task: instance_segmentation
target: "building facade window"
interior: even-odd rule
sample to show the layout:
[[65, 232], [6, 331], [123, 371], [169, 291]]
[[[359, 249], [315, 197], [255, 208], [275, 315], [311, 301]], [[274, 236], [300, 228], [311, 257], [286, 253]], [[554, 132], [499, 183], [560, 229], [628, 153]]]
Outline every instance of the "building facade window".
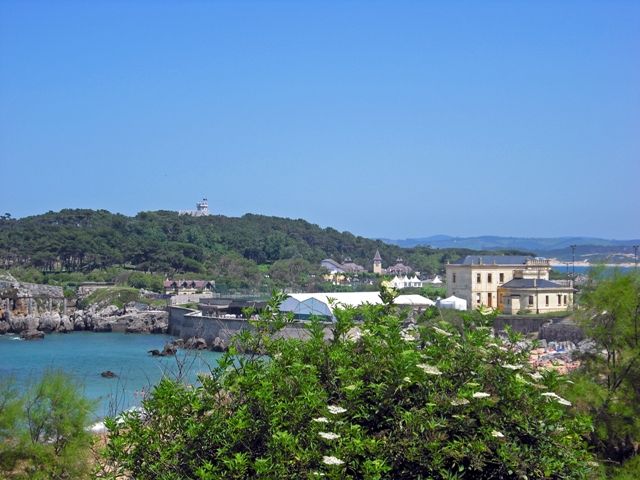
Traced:
[[499, 276], [499, 281], [500, 283], [504, 283], [504, 273], [500, 273]]
[[477, 273], [476, 278], [476, 283], [481, 283], [481, 274], [479, 273]]
[[452, 283], [456, 283], [456, 273], [453, 273], [452, 276]]
[[548, 308], [549, 304], [549, 295], [545, 295], [545, 306], [547, 306]]
[[476, 300], [477, 304], [480, 304], [481, 302], [481, 295], [482, 294], [478, 293], [476, 295]]
[[492, 283], [492, 275], [490, 272], [487, 276], [487, 279], [488, 283]]
[[564, 305], [567, 305], [567, 295], [564, 295]]
[[559, 306], [562, 305], [562, 295], [558, 294], [557, 297], [557, 303]]
[[528, 300], [528, 304], [529, 306], [533, 306], [534, 302], [534, 297], [533, 295], [529, 295]]

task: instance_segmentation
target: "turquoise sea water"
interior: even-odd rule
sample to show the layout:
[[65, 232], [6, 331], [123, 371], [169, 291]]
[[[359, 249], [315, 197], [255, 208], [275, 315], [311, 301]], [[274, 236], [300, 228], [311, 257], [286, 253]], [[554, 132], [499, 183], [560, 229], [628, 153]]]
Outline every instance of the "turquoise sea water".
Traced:
[[[182, 363], [188, 381], [195, 385], [198, 373], [206, 373], [215, 366], [221, 354], [208, 351], [197, 352], [180, 350], [176, 357], [152, 357], [147, 351], [154, 349], [162, 350], [165, 343], [173, 338], [165, 335], [77, 332], [75, 333], [46, 335], [43, 340], [21, 341], [15, 334], [0, 335], [0, 378], [13, 377], [22, 388], [27, 388], [48, 369], [57, 369], [66, 372], [82, 385], [86, 396], [96, 401], [95, 416], [101, 418], [140, 404], [144, 391], [148, 391], [165, 375], [175, 376], [179, 369], [178, 362]], [[118, 378], [103, 378], [100, 373], [109, 369], [117, 374]]]

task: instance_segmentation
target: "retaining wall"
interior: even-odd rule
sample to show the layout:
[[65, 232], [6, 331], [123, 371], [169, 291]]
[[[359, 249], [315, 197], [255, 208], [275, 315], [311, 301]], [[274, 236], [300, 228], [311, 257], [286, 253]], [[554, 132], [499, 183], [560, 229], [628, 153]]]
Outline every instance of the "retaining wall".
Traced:
[[[220, 338], [223, 342], [228, 342], [231, 337], [243, 330], [252, 329], [251, 324], [244, 319], [203, 316], [199, 311], [182, 307], [169, 307], [169, 322], [168, 333], [186, 340], [193, 337], [203, 338], [208, 344], [212, 344], [216, 338]], [[309, 337], [309, 333], [304, 322], [294, 322], [285, 326], [277, 335], [279, 337], [304, 339]], [[324, 328], [325, 338], [332, 338], [331, 323]]]
[[[181, 307], [170, 307], [168, 333], [185, 340], [194, 337], [203, 338], [210, 346], [217, 337], [227, 344], [231, 337], [243, 330], [253, 328], [245, 319], [203, 316], [200, 311]], [[525, 334], [538, 333], [540, 339], [559, 341], [567, 340], [578, 341], [585, 337], [577, 326], [566, 319], [530, 318], [517, 317], [499, 317], [495, 319], [494, 325], [495, 331], [502, 331], [507, 324], [515, 331]], [[276, 336], [290, 338], [308, 338], [309, 334], [304, 321], [287, 324]], [[327, 322], [324, 332], [327, 339], [332, 338], [332, 324]]]
[[497, 317], [494, 322], [494, 327], [496, 331], [504, 330], [506, 325], [509, 325], [514, 331], [525, 334], [538, 333], [538, 338], [550, 341], [573, 341], [575, 344], [586, 337], [580, 327], [567, 318], [538, 318], [511, 316], [509, 317]]

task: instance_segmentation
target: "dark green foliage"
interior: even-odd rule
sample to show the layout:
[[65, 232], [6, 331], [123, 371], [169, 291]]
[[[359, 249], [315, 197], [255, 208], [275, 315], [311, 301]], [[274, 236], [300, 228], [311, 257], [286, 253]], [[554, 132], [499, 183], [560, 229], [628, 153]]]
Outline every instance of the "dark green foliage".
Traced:
[[317, 264], [313, 264], [301, 258], [293, 258], [295, 259], [278, 260], [271, 266], [268, 273], [271, 280], [278, 286], [297, 285], [308, 291], [314, 291], [318, 290], [323, 282], [323, 276], [327, 272]]
[[[609, 466], [626, 462], [637, 454], [640, 440], [640, 276], [633, 274], [624, 275], [616, 272], [611, 276], [602, 271], [595, 271], [580, 297], [579, 318], [587, 336], [597, 343], [593, 352], [582, 355], [582, 367], [572, 375], [573, 383], [567, 393], [575, 402], [579, 410], [591, 416], [594, 423], [594, 429], [590, 436], [590, 442]], [[636, 478], [640, 478], [640, 470], [636, 470]], [[639, 465], [635, 459], [631, 465]]]
[[155, 275], [147, 273], [137, 272], [132, 272], [128, 277], [127, 282], [129, 286], [140, 289], [144, 289], [160, 293], [164, 292], [163, 291], [163, 285], [164, 277], [161, 275]]
[[[407, 249], [328, 228], [323, 229], [306, 221], [247, 214], [239, 218], [216, 216], [201, 217], [181, 216], [172, 211], [142, 212], [133, 218], [101, 210], [68, 210], [20, 219], [0, 222], [0, 268], [22, 269], [18, 278], [39, 283], [102, 281], [86, 276], [90, 272], [120, 266], [150, 272], [161, 272], [168, 275], [189, 273], [201, 277], [214, 277], [225, 289], [248, 288], [294, 287], [301, 288], [310, 282], [309, 277], [317, 273], [319, 260], [329, 257], [341, 262], [347, 256], [371, 271], [375, 249], [380, 251], [385, 265], [391, 265], [398, 256], [422, 274], [441, 272], [445, 262], [473, 252], [467, 250], [453, 249], [436, 250], [425, 247]], [[275, 265], [280, 261], [297, 261], [304, 258], [306, 271], [302, 274], [285, 271], [292, 266]], [[266, 282], [257, 265], [274, 266], [274, 280]], [[81, 272], [74, 279], [69, 272]], [[299, 283], [285, 284], [293, 278]]]
[[19, 479], [78, 479], [87, 478], [90, 470], [90, 447], [92, 443], [91, 435], [86, 431], [92, 406], [84, 397], [78, 386], [65, 375], [59, 372], [49, 372], [44, 374], [41, 380], [24, 395], [20, 395], [11, 381], [5, 381], [0, 386], [0, 478]]
[[[333, 340], [326, 342], [322, 323], [311, 321], [308, 340], [274, 338], [273, 334], [288, 321], [277, 312], [278, 298], [274, 298], [253, 331], [236, 338], [239, 350], [262, 353], [239, 355], [233, 348], [197, 389], [164, 379], [144, 404], [147, 413], [126, 413], [124, 422], [109, 421], [110, 436], [106, 454], [112, 468], [109, 479], [123, 472], [137, 479], [294, 479], [324, 477], [335, 479], [376, 479], [591, 478], [594, 466], [582, 440], [590, 423], [580, 416], [570, 418], [567, 402], [553, 394], [563, 380], [553, 374], [532, 377], [526, 362], [528, 353], [515, 347], [515, 337], [506, 342], [494, 338], [487, 326], [493, 318], [477, 313], [460, 317], [460, 329], [434, 318], [417, 330], [405, 328], [390, 304], [338, 311]], [[390, 301], [393, 292], [384, 295]]]

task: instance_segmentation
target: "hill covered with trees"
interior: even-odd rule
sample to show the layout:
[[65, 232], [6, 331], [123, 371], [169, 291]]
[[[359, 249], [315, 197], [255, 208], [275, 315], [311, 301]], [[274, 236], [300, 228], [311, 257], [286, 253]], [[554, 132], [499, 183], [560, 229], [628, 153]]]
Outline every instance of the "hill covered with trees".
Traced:
[[133, 217], [112, 213], [105, 210], [67, 209], [19, 219], [3, 218], [0, 222], [0, 266], [6, 269], [35, 268], [42, 272], [86, 272], [118, 266], [125, 266], [130, 269], [169, 275], [190, 274], [207, 275], [233, 288], [251, 288], [260, 285], [261, 279], [275, 276], [276, 285], [296, 284], [303, 285], [306, 278], [320, 274], [319, 261], [326, 257], [341, 261], [347, 257], [371, 270], [374, 252], [380, 250], [385, 267], [401, 257], [416, 270], [429, 274], [441, 271], [446, 260], [454, 260], [472, 251], [464, 249], [434, 249], [426, 247], [403, 248], [328, 228], [322, 228], [301, 219], [290, 219], [249, 214], [237, 218], [222, 216], [193, 217], [168, 211], [142, 212]]

